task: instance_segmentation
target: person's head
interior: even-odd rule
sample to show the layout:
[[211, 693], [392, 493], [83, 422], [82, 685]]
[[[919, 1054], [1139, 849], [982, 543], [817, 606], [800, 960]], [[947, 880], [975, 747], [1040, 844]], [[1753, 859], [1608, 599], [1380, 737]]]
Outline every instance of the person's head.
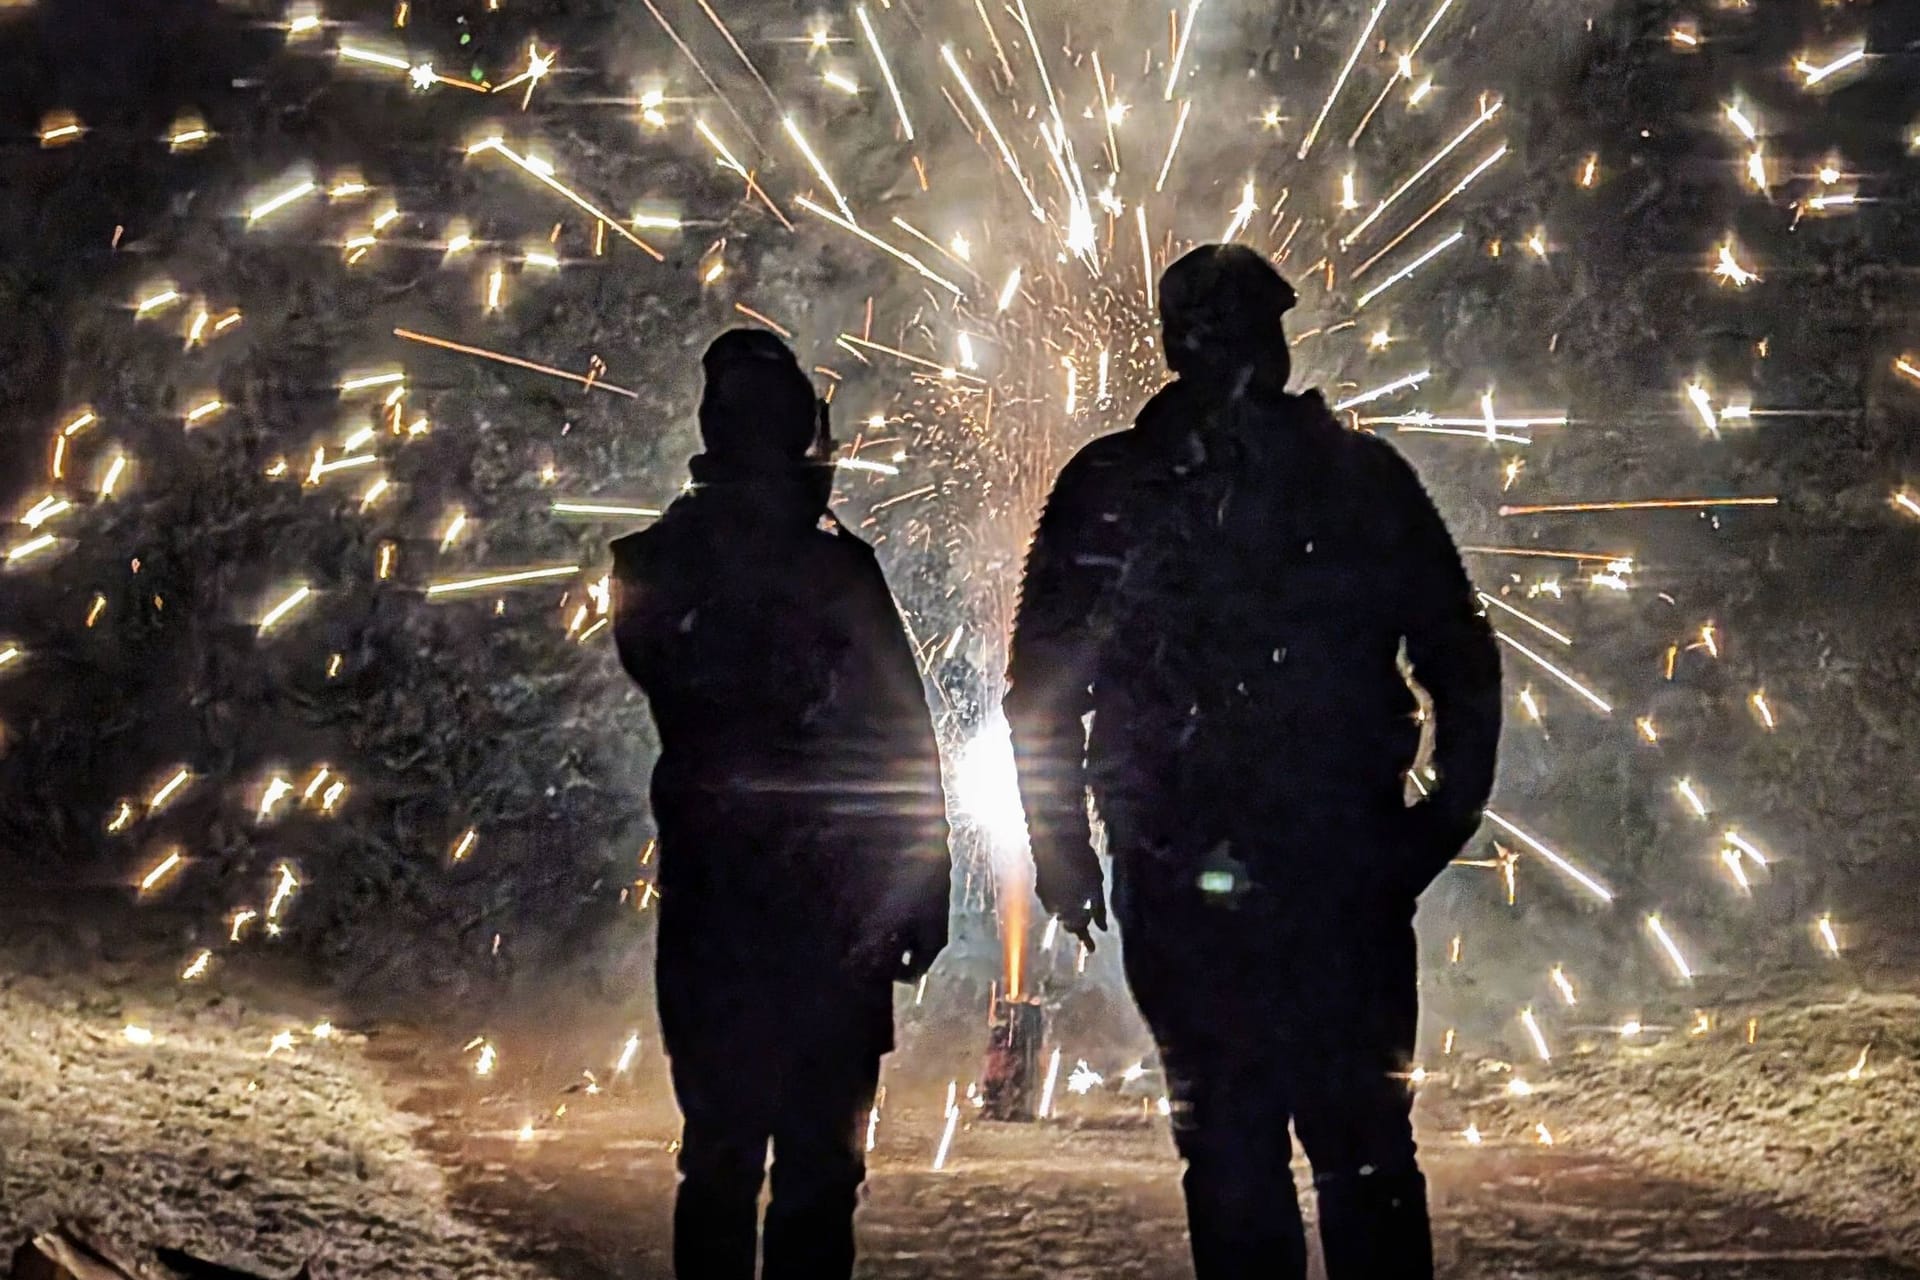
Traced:
[[754, 470], [775, 469], [821, 458], [832, 443], [824, 438], [824, 419], [811, 382], [790, 348], [774, 335], [763, 330], [738, 328], [725, 332], [709, 346], [702, 359], [705, 385], [698, 413], [703, 448], [710, 457]]
[[1167, 363], [1176, 375], [1208, 383], [1238, 386], [1251, 377], [1275, 389], [1283, 389], [1292, 369], [1282, 316], [1298, 302], [1294, 289], [1258, 252], [1238, 244], [1215, 244], [1196, 248], [1172, 264], [1161, 278], [1159, 298]]

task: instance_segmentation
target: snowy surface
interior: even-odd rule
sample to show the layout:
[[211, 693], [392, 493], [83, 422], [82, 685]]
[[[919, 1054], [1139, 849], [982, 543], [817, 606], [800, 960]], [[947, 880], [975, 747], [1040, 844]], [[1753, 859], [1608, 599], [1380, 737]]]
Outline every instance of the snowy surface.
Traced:
[[[450, 1213], [444, 1177], [413, 1147], [410, 1120], [392, 1107], [349, 1036], [314, 1040], [311, 1021], [267, 1017], [193, 986], [149, 1001], [73, 984], [0, 976], [0, 1243], [9, 1251], [27, 1232], [64, 1220], [90, 1224], [131, 1257], [147, 1245], [168, 1244], [268, 1274], [286, 1274], [312, 1255], [316, 1277], [389, 1276], [516, 1280], [541, 1272], [502, 1259], [493, 1239]], [[293, 1048], [266, 1055], [281, 1032], [295, 1033]], [[127, 1026], [152, 1032], [151, 1044], [130, 1043]]]
[[[1532, 1113], [1506, 1115], [1478, 1098], [1480, 1073], [1469, 1067], [1460, 1086], [1436, 1077], [1421, 1100], [1423, 1157], [1431, 1182], [1442, 1276], [1565, 1278], [1596, 1276], [1841, 1280], [1920, 1275], [1884, 1230], [1845, 1226], [1813, 1216], [1807, 1203], [1772, 1190], [1762, 1168], [1666, 1172], [1655, 1128], [1641, 1146], [1616, 1140], [1597, 1089], [1590, 1108], [1559, 1102], [1548, 1092], [1571, 1091], [1582, 1066], [1569, 1063], [1566, 1078], [1538, 1073], [1557, 1145], [1539, 1146]], [[944, 1169], [933, 1170], [946, 1083], [916, 1069], [918, 1054], [892, 1058], [859, 1232], [863, 1278], [980, 1280], [984, 1277], [1189, 1277], [1177, 1162], [1153, 1099], [1102, 1087], [1082, 1095], [1058, 1094], [1059, 1121], [1029, 1126], [986, 1123], [966, 1107]], [[422, 1138], [451, 1173], [456, 1201], [521, 1241], [525, 1252], [569, 1280], [635, 1280], [667, 1276], [675, 1117], [651, 1047], [624, 1076], [594, 1067], [602, 1092], [587, 1093], [579, 1069], [559, 1065], [590, 1054], [560, 1037], [501, 1035], [501, 1070], [484, 1081], [463, 1070], [454, 1045], [382, 1036], [376, 1052], [395, 1081], [433, 1122]], [[1780, 1139], [1782, 1116], [1759, 1117], [1744, 1139], [1759, 1146]], [[1471, 1146], [1460, 1133], [1471, 1116], [1486, 1136]]]
[[[622, 1036], [497, 1033], [498, 1068], [481, 1078], [454, 1036], [393, 1030], [315, 1039], [316, 1010], [270, 1016], [299, 1002], [247, 1001], [196, 986], [0, 979], [0, 1240], [64, 1218], [94, 1223], [121, 1247], [164, 1242], [278, 1275], [314, 1255], [316, 1275], [646, 1280], [667, 1275], [675, 1118], [651, 1040], [624, 1074], [599, 1061], [593, 1092], [579, 1068], [586, 1044], [617, 1050]], [[1916, 1165], [1912, 1148], [1914, 1000], [1857, 996], [1768, 1014], [1752, 1046], [1729, 1013], [1709, 1035], [1668, 1035], [1651, 1047], [1571, 1053], [1529, 1076], [1540, 1091], [1522, 1102], [1496, 1103], [1498, 1072], [1430, 1080], [1420, 1106], [1442, 1276], [1562, 1278], [1595, 1276], [1850, 1280], [1915, 1276]], [[1034, 1127], [981, 1123], [967, 1107], [944, 1169], [933, 1170], [945, 1082], [928, 1079], [909, 1053], [892, 1062], [860, 1230], [862, 1276], [875, 1278], [1114, 1277], [1160, 1280], [1189, 1276], [1175, 1158], [1146, 1080], [1057, 1098], [1061, 1119]], [[1557, 1145], [1539, 1146], [1532, 1125], [1545, 1116]], [[1869, 1039], [1876, 1047], [1857, 1079], [1847, 1073]], [[1470, 1117], [1486, 1136], [1476, 1147], [1459, 1134]], [[128, 1025], [152, 1031], [152, 1044], [129, 1043]]]
[[1552, 1087], [1538, 1095], [1566, 1139], [1597, 1145], [1680, 1176], [1772, 1190], [1832, 1218], [1867, 1224], [1889, 1253], [1920, 1264], [1920, 1069], [1920, 995], [1856, 991], [1784, 1006], [1722, 1010], [1703, 1034], [1671, 1034], [1644, 1048], [1624, 1046], [1559, 1064]]

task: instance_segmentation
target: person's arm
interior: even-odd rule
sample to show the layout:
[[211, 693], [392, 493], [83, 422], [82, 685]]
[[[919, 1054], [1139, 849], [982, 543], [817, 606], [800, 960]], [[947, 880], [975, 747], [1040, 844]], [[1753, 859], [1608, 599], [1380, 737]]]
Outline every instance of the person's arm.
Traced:
[[1437, 872], [1477, 830], [1493, 787], [1503, 708], [1498, 644], [1448, 529], [1411, 467], [1394, 455], [1395, 504], [1405, 525], [1400, 555], [1405, 644], [1413, 675], [1430, 697], [1434, 722], [1433, 757], [1438, 783], [1427, 803], [1435, 823]]
[[613, 543], [614, 565], [611, 575], [613, 631], [617, 652], [623, 668], [636, 683], [646, 688], [657, 663], [654, 638], [658, 633], [659, 600], [641, 567], [642, 554], [637, 539], [628, 536]]
[[877, 560], [869, 549], [861, 547], [854, 593], [855, 645], [868, 656], [872, 693], [868, 729], [873, 756], [870, 776], [881, 780], [879, 793], [872, 798], [880, 814], [885, 848], [873, 852], [881, 861], [870, 873], [884, 877], [876, 931], [883, 943], [898, 947], [890, 959], [908, 955], [894, 976], [909, 982], [926, 972], [947, 942], [950, 911], [952, 861], [938, 741], [912, 643]]
[[1101, 494], [1111, 487], [1099, 461], [1084, 452], [1062, 472], [1043, 513], [1028, 556], [1011, 648], [1004, 708], [1011, 728], [1020, 791], [1030, 835], [1038, 895], [1045, 909], [1086, 942], [1091, 924], [1105, 925], [1104, 878], [1092, 841], [1085, 794], [1086, 718], [1093, 706], [1092, 688], [1100, 650], [1099, 619], [1102, 600], [1120, 568], [1119, 551], [1108, 532], [1116, 523]]

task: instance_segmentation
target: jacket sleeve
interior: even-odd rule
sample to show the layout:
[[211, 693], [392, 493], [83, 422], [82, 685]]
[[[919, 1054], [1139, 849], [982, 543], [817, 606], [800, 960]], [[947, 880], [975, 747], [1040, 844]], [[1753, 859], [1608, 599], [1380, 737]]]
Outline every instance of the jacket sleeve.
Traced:
[[1403, 532], [1400, 553], [1404, 637], [1413, 675], [1431, 698], [1434, 721], [1434, 765], [1439, 777], [1434, 799], [1444, 813], [1458, 822], [1475, 820], [1488, 801], [1493, 787], [1502, 716], [1501, 666], [1497, 643], [1451, 535], [1411, 466], [1394, 452], [1390, 481]]
[[871, 797], [882, 847], [868, 851], [881, 862], [875, 870], [884, 880], [880, 909], [887, 925], [944, 918], [950, 904], [952, 863], [939, 747], [919, 665], [904, 623], [875, 555], [862, 545], [850, 603], [854, 644], [864, 653], [869, 675], [866, 746], [877, 753], [865, 775], [880, 780], [878, 794]]
[[622, 665], [631, 678], [645, 690], [657, 666], [656, 637], [659, 633], [661, 604], [658, 593], [650, 587], [641, 567], [642, 553], [636, 539], [627, 537], [613, 543], [614, 567], [611, 575], [613, 631], [617, 652]]
[[1083, 450], [1062, 472], [1044, 510], [1028, 555], [1012, 641], [1004, 708], [1011, 727], [1020, 791], [1031, 838], [1038, 895], [1050, 913], [1061, 914], [1102, 898], [1103, 876], [1092, 843], [1086, 797], [1086, 717], [1093, 709], [1092, 689], [1101, 645], [1098, 617], [1122, 562], [1110, 531], [1115, 523], [1103, 496], [1111, 487], [1096, 453]]

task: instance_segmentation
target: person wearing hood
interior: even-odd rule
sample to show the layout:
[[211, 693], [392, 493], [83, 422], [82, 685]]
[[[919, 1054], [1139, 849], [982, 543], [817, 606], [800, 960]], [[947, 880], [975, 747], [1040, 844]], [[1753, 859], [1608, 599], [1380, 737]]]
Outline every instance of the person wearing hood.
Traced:
[[828, 507], [834, 474], [827, 412], [791, 351], [770, 333], [741, 329], [725, 333], [706, 351], [699, 421], [704, 452], [691, 460], [691, 486], [652, 527], [614, 542], [614, 632], [621, 662], [649, 699], [661, 746], [650, 789], [659, 840], [657, 982], [663, 1038], [684, 1123], [674, 1219], [674, 1268], [682, 1280], [752, 1280], [756, 1269], [759, 1201], [770, 1142], [773, 1154], [764, 1243], [765, 1280], [847, 1278], [854, 1264], [853, 1216], [864, 1171], [864, 1139], [882, 1057], [892, 1046], [892, 983], [918, 981], [947, 942], [951, 866], [937, 743], [915, 654], [873, 550], [835, 521]]
[[[1131, 429], [1093, 441], [1060, 473], [1031, 547], [1011, 651], [1006, 700], [1042, 905], [1087, 944], [1106, 921], [1105, 875], [1091, 842], [1088, 790], [1105, 826], [1127, 981], [1156, 1040], [1167, 1072], [1198, 1280], [1307, 1276], [1306, 1238], [1291, 1176], [1290, 1122], [1313, 1166], [1329, 1280], [1424, 1280], [1432, 1274], [1430, 1227], [1409, 1115], [1418, 1016], [1415, 899], [1476, 832], [1492, 786], [1501, 715], [1498, 649], [1449, 533], [1409, 464], [1376, 436], [1343, 428], [1317, 393], [1289, 394], [1290, 359], [1282, 319], [1296, 295], [1259, 254], [1240, 246], [1206, 246], [1175, 262], [1159, 287], [1167, 360], [1177, 378], [1150, 400]], [[1423, 724], [1406, 669], [1430, 699], [1432, 794], [1409, 805]]]

